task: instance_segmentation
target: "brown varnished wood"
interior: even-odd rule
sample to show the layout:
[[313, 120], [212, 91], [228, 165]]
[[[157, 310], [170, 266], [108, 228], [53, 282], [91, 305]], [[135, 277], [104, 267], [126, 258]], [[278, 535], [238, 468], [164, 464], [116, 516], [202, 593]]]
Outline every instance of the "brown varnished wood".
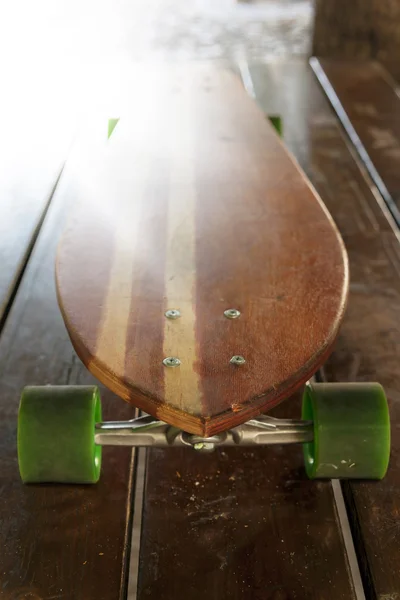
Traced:
[[[154, 449], [148, 451], [138, 590], [138, 600], [161, 600], [217, 598], [221, 600], [283, 600], [296, 599], [352, 600], [356, 598], [330, 482], [307, 481], [304, 471], [301, 445], [244, 449], [221, 449], [210, 455], [197, 455], [186, 451]], [[369, 196], [366, 208], [360, 199], [368, 189], [342, 138], [337, 121], [306, 63], [280, 62], [276, 64], [250, 65], [249, 69], [258, 101], [266, 114], [281, 114], [284, 121], [284, 140], [313, 181], [321, 195], [336, 206], [335, 217], [339, 226], [347, 224], [346, 232], [355, 236], [375, 219], [383, 230], [387, 223], [373, 197]], [[301, 395], [297, 394], [271, 412], [276, 416], [298, 419], [301, 409]], [[348, 211], [349, 198], [353, 203], [353, 211]]]
[[[81, 385], [97, 383], [78, 359], [70, 343], [57, 306], [54, 282], [54, 266], [56, 246], [69, 210], [69, 196], [71, 192], [73, 161], [65, 169], [50, 207], [0, 339], [0, 596], [2, 600], [60, 598], [79, 600], [119, 600], [126, 595], [126, 569], [129, 553], [131, 506], [131, 453], [129, 449], [105, 448], [103, 455], [102, 480], [97, 486], [72, 486], [22, 485], [18, 470], [16, 443], [18, 405], [21, 391], [25, 385]], [[132, 406], [115, 400], [115, 396], [106, 389], [102, 389], [103, 413], [105, 419], [128, 419], [134, 416]], [[81, 156], [89, 156], [87, 147]]]
[[[235, 75], [208, 65], [150, 72], [126, 119], [121, 119], [100, 161], [78, 174], [75, 180], [77, 205], [58, 250], [57, 281], [59, 303], [75, 349], [90, 371], [125, 400], [187, 431], [208, 434], [231, 427], [278, 403], [306, 380], [324, 361], [335, 339], [343, 315], [347, 291], [347, 261], [343, 245], [329, 214]], [[163, 357], [178, 356], [182, 365], [174, 370], [163, 367]], [[171, 322], [163, 316], [169, 307], [181, 310], [182, 318]], [[243, 313], [237, 321], [224, 318], [223, 311], [235, 307]], [[243, 354], [247, 363], [239, 368], [230, 363], [230, 357]]]
[[398, 163], [400, 156], [400, 101], [395, 83], [387, 71], [378, 63], [370, 61], [346, 61], [322, 59], [312, 59], [312, 66], [323, 87], [328, 91], [331, 102], [345, 128], [355, 144], [361, 149], [362, 159], [373, 180], [390, 208], [400, 227], [400, 181]]

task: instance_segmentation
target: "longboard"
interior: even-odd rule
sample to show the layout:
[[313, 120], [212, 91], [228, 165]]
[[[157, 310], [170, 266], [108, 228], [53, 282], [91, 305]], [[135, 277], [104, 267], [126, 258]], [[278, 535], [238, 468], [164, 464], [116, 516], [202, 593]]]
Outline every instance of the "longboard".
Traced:
[[327, 209], [258, 107], [248, 96], [235, 74], [206, 65], [147, 71], [147, 79], [138, 87], [136, 100], [128, 115], [121, 118], [94, 167], [78, 173], [73, 185], [75, 205], [58, 249], [56, 276], [59, 305], [74, 348], [88, 370], [123, 399], [166, 422], [191, 433], [207, 436], [229, 429], [278, 404], [309, 379], [329, 355], [343, 317], [348, 289], [348, 264], [343, 242]]

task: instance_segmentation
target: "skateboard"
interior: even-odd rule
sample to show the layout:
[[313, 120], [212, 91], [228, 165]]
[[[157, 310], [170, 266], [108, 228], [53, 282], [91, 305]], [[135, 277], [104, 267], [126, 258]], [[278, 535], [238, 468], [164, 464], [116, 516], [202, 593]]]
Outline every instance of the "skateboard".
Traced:
[[[332, 350], [345, 311], [349, 278], [347, 257], [343, 241], [326, 207], [284, 146], [276, 130], [243, 89], [240, 81], [232, 72], [205, 65], [148, 71], [127, 117], [110, 121], [108, 140], [96, 161], [73, 181], [75, 204], [59, 246], [56, 263], [56, 288], [60, 309], [75, 351], [91, 373], [117, 395], [145, 413], [128, 422], [102, 422], [98, 387], [45, 386], [24, 388], [20, 404], [18, 430], [19, 471], [24, 482], [96, 483], [100, 476], [102, 444], [167, 447], [184, 446], [208, 453], [220, 446], [303, 443], [306, 473], [312, 478], [382, 478], [387, 470], [390, 450], [390, 427], [387, 401], [382, 387], [376, 383], [330, 384], [310, 381]], [[265, 413], [304, 386], [301, 420], [280, 420]]]

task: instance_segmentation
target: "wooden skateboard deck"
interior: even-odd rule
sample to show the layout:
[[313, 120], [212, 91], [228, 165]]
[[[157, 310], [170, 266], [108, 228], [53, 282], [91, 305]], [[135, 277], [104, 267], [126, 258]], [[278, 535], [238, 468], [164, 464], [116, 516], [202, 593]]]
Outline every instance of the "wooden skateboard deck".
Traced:
[[[344, 313], [348, 284], [347, 259], [343, 243], [326, 208], [262, 114], [232, 73], [210, 66], [192, 65], [150, 72], [138, 87], [137, 99], [128, 116], [121, 119], [98, 161], [77, 175], [72, 187], [77, 202], [58, 250], [56, 273], [59, 304], [73, 344], [88, 370], [123, 399], [169, 423], [194, 434], [209, 435], [234, 426], [277, 404], [305, 382], [328, 357]], [[167, 357], [179, 358], [180, 366], [168, 367], [162, 362]], [[241, 312], [239, 318], [227, 318], [224, 313], [231, 308]], [[164, 314], [170, 309], [180, 311], [180, 318], [170, 319]], [[232, 356], [243, 356], [245, 364], [232, 364]]]

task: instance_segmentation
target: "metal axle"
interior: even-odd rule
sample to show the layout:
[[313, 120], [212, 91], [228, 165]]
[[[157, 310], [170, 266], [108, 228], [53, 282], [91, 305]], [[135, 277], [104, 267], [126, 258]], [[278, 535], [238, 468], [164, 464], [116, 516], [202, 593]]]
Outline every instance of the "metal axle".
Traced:
[[169, 425], [150, 416], [146, 415], [127, 421], [114, 421], [99, 423], [95, 425], [95, 443], [99, 445], [111, 445], [143, 447], [178, 447], [189, 446], [199, 451], [208, 452], [212, 451], [218, 446], [252, 446], [278, 444], [305, 443], [313, 440], [313, 421], [308, 421], [285, 419], [277, 419], [267, 415], [262, 415], [230, 430], [208, 437], [204, 437], [188, 433]]

